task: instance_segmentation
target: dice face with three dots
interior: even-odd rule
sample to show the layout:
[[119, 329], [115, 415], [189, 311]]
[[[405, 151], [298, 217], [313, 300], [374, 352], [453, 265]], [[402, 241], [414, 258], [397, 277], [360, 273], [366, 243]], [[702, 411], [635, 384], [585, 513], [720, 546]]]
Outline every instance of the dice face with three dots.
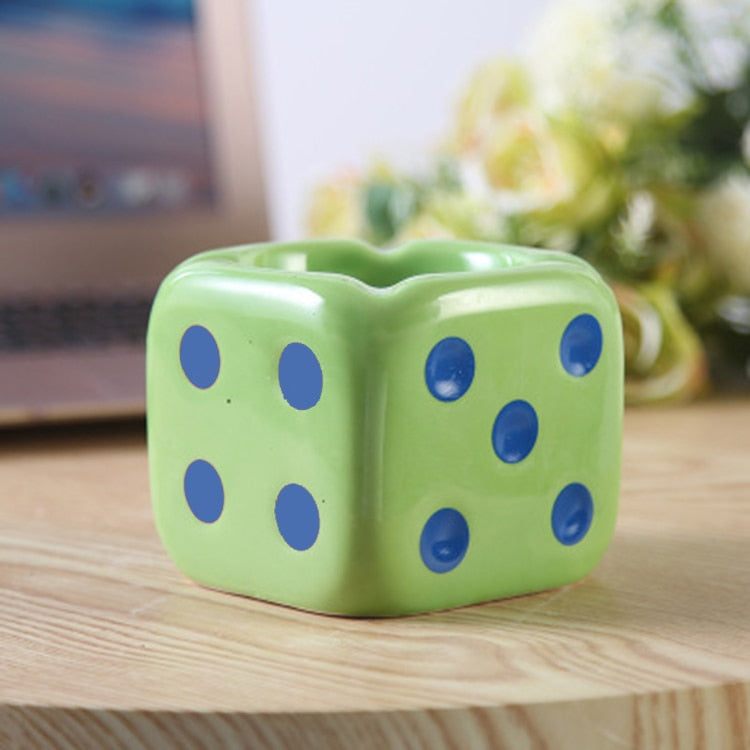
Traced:
[[608, 545], [616, 518], [622, 415], [622, 349], [619, 317], [610, 291], [594, 271], [578, 259], [556, 253], [458, 242], [424, 242], [381, 253], [355, 242], [314, 242], [212, 251], [185, 262], [165, 280], [155, 303], [148, 335], [148, 415], [151, 482], [157, 527], [168, 550], [185, 574], [209, 586], [312, 610], [353, 615], [396, 615], [451, 607], [550, 588], [577, 580], [592, 570]]

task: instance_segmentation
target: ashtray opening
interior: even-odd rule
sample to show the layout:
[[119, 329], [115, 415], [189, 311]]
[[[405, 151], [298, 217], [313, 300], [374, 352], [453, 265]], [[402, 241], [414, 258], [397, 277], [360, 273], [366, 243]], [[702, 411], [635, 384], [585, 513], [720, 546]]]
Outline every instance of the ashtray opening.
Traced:
[[415, 277], [431, 274], [478, 272], [526, 265], [531, 262], [527, 251], [509, 246], [467, 246], [454, 242], [413, 243], [396, 250], [378, 250], [356, 243], [315, 241], [274, 246], [239, 260], [257, 267], [297, 272], [315, 272], [348, 276], [374, 288], [386, 288]]

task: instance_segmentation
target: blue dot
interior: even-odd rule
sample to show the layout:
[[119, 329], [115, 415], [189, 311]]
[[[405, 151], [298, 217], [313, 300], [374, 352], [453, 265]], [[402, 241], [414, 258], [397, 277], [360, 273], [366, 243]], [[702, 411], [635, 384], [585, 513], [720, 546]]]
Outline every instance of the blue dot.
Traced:
[[592, 371], [598, 362], [602, 351], [603, 339], [601, 327], [597, 319], [589, 314], [581, 314], [573, 319], [566, 327], [560, 342], [560, 358], [564, 368], [570, 374], [577, 377], [581, 377]]
[[213, 385], [218, 376], [220, 368], [220, 356], [218, 346], [213, 336], [205, 327], [198, 325], [193, 325], [186, 330], [182, 337], [180, 348], [180, 359], [182, 368], [189, 381], [198, 388], [205, 389]]
[[281, 535], [288, 545], [296, 550], [303, 551], [309, 549], [316, 541], [320, 527], [320, 520], [317, 504], [314, 498], [303, 486], [296, 484], [288, 484], [280, 491], [275, 506], [275, 515], [277, 526]]
[[551, 518], [552, 528], [555, 536], [563, 545], [573, 545], [582, 540], [590, 528], [594, 511], [593, 501], [591, 495], [586, 487], [579, 483], [573, 483], [566, 486], [558, 495], [554, 504]]
[[456, 400], [465, 394], [472, 382], [475, 370], [474, 354], [469, 344], [464, 340], [458, 337], [449, 337], [443, 339], [434, 346], [427, 358], [425, 368], [425, 380], [430, 393], [439, 400], [447, 402]]
[[507, 404], [499, 413], [494, 422], [492, 433], [492, 440], [494, 451], [500, 459], [507, 463], [518, 463], [528, 456], [535, 444], [538, 434], [538, 422], [535, 410], [529, 403], [523, 400], [516, 400]]
[[185, 473], [184, 480], [184, 493], [190, 509], [197, 519], [205, 523], [213, 523], [220, 517], [224, 506], [224, 492], [221, 479], [215, 468], [208, 462], [204, 460], [195, 460], [190, 464]]
[[434, 513], [424, 525], [420, 539], [420, 553], [423, 561], [427, 568], [436, 573], [445, 573], [455, 568], [464, 559], [469, 543], [469, 527], [463, 515], [458, 511], [452, 508], [444, 508]]
[[322, 369], [316, 356], [312, 350], [304, 344], [295, 342], [286, 346], [279, 360], [278, 371], [279, 382], [284, 399], [294, 408], [300, 410], [306, 410], [316, 405], [321, 397], [323, 382]]

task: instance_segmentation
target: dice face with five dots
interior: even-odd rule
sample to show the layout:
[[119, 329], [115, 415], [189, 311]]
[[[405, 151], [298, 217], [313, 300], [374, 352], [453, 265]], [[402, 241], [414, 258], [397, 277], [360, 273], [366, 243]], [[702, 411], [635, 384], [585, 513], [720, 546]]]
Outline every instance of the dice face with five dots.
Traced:
[[614, 528], [618, 500], [622, 421], [622, 344], [619, 314], [611, 292], [595, 271], [578, 258], [555, 252], [454, 241], [422, 241], [391, 251], [377, 251], [357, 242], [319, 241], [242, 247], [204, 253], [183, 263], [165, 279], [154, 303], [147, 342], [149, 460], [155, 520], [165, 546], [183, 573], [207, 586], [320, 612], [366, 616], [397, 615], [453, 607], [561, 586], [587, 576], [605, 552]]

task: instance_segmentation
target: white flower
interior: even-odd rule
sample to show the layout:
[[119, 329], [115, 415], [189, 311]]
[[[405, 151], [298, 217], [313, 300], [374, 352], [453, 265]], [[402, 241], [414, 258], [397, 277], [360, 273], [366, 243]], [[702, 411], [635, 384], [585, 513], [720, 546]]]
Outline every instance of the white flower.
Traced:
[[719, 265], [726, 275], [734, 291], [745, 294], [750, 293], [750, 223], [750, 175], [733, 175], [711, 187], [699, 201], [696, 218], [708, 253]]
[[[482, 145], [481, 162], [483, 176], [496, 198], [501, 200], [507, 212], [529, 211], [554, 205], [572, 198], [577, 187], [572, 163], [565, 163], [565, 149], [567, 145], [560, 134], [552, 129], [544, 116], [530, 110], [516, 112], [495, 122], [494, 128]], [[471, 169], [464, 171], [464, 177], [470, 177]]]
[[750, 0], [682, 0], [681, 5], [692, 41], [697, 61], [705, 75], [707, 84], [712, 88], [727, 89], [736, 88], [740, 83], [748, 58], [748, 46], [750, 42]]
[[639, 191], [634, 194], [629, 201], [626, 214], [617, 233], [619, 239], [624, 249], [631, 253], [644, 254], [647, 250], [647, 243], [650, 235], [653, 231], [656, 218], [656, 205], [653, 195], [645, 191]]
[[682, 61], [679, 40], [653, 19], [654, 10], [663, 3], [649, 0], [628, 4], [642, 11], [625, 16], [622, 2], [596, 0], [572, 0], [553, 5], [531, 42], [529, 63], [544, 105], [553, 111], [572, 106], [580, 108], [595, 117], [632, 122], [648, 117], [674, 114], [691, 106], [694, 95], [690, 72]]

